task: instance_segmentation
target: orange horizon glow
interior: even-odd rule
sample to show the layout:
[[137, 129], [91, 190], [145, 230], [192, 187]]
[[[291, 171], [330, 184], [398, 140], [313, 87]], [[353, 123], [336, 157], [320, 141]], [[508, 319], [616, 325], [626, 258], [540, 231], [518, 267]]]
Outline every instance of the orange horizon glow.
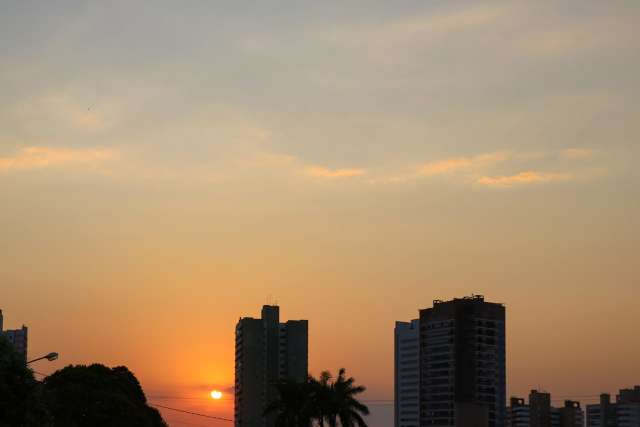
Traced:
[[[36, 365], [45, 375], [70, 364], [126, 365], [137, 377], [151, 402], [231, 418], [234, 401], [235, 327], [239, 317], [259, 317], [263, 303], [279, 301], [281, 320], [309, 320], [309, 370], [313, 375], [342, 368], [367, 388], [363, 399], [389, 402], [394, 396], [394, 322], [414, 319], [436, 299], [447, 300], [476, 293], [506, 306], [507, 395], [525, 397], [534, 387], [562, 397], [595, 396], [640, 383], [640, 340], [635, 339], [640, 321], [640, 104], [638, 100], [640, 2], [569, 0], [565, 2], [436, 1], [336, 2], [286, 1], [282, 4], [221, 2], [82, 2], [2, 2], [0, 22], [0, 302], [6, 329], [27, 325], [30, 357], [56, 351], [60, 359]], [[371, 417], [371, 427], [386, 427], [393, 424]], [[164, 411], [169, 421], [180, 417]]]

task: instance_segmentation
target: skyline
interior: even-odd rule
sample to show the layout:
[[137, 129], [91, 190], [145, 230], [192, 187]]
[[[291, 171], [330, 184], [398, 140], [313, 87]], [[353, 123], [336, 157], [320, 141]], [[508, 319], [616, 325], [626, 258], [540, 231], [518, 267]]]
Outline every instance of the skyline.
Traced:
[[[164, 393], [153, 390], [147, 392], [151, 405], [159, 408], [168, 419], [170, 425], [191, 425], [192, 416], [203, 417], [213, 425], [217, 425], [231, 421], [231, 418], [225, 418], [225, 412], [230, 411], [233, 415], [234, 386], [223, 388], [216, 386], [209, 387], [205, 386], [199, 387], [198, 393], [184, 388], [182, 396]], [[394, 402], [393, 397], [389, 399], [379, 399], [363, 400], [362, 402], [370, 406], [371, 412], [368, 422], [372, 425], [381, 425], [385, 423], [393, 422], [393, 406]], [[582, 394], [556, 395], [552, 393], [551, 404], [560, 407], [564, 404], [577, 402], [583, 405], [583, 409], [600, 401], [602, 393], [610, 394], [610, 390], [602, 391], [597, 394]], [[454, 298], [450, 301], [434, 300], [433, 303], [451, 303], [455, 301], [473, 301], [478, 298], [484, 302], [484, 295], [472, 294], [473, 295], [459, 298]], [[532, 393], [540, 391], [548, 394], [550, 390], [544, 387], [540, 390], [529, 387]], [[511, 400], [518, 399], [515, 394], [507, 392]], [[279, 305], [267, 305], [262, 308], [273, 308], [278, 309]], [[240, 320], [256, 320], [252, 318], [239, 316]], [[178, 402], [168, 407], [166, 401]], [[492, 305], [504, 307], [502, 303], [492, 304]], [[395, 325], [396, 329], [399, 323], [405, 323], [401, 321], [396, 321]], [[419, 308], [418, 313], [429, 310]], [[507, 350], [507, 367], [510, 365]], [[214, 398], [212, 393], [222, 393]], [[620, 386], [619, 387], [628, 389], [632, 386]], [[510, 383], [507, 375], [507, 387]], [[70, 363], [62, 363], [63, 367]], [[43, 376], [38, 370], [36, 374]], [[293, 323], [301, 322], [296, 319]], [[30, 358], [34, 356], [30, 351]], [[635, 386], [636, 392], [639, 386]], [[392, 365], [391, 370], [395, 369]]]
[[414, 318], [435, 300], [480, 293], [507, 306], [507, 395], [525, 396], [531, 388], [551, 390], [557, 396], [593, 395], [640, 382], [640, 343], [634, 340], [640, 293], [640, 201], [639, 142], [640, 2], [572, 0], [556, 4], [522, 1], [331, 2], [279, 1], [258, 4], [156, 1], [153, 8], [141, 1], [85, 2], [63, 0], [54, 4], [10, 0], [0, 7], [0, 294], [6, 329], [29, 325], [30, 354], [60, 353], [60, 359], [40, 368], [47, 373], [68, 364], [97, 362], [128, 366], [153, 395], [191, 398], [233, 385], [233, 330], [238, 316], [275, 299], [286, 309], [287, 319], [309, 318], [309, 369], [312, 374], [343, 367], [368, 389], [364, 400], [393, 399], [393, 324], [397, 320]]

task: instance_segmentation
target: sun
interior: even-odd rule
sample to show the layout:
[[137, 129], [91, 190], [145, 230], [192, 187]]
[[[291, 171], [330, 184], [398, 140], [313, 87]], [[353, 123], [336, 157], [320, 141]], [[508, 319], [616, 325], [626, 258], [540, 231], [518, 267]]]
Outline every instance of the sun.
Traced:
[[217, 400], [221, 399], [223, 393], [217, 390], [212, 390], [210, 394], [212, 399]]

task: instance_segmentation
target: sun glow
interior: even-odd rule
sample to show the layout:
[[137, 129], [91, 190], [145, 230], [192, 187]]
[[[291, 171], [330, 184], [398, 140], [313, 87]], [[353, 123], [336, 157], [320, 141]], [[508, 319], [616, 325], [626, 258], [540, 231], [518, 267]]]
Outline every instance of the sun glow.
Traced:
[[221, 399], [222, 397], [222, 392], [221, 392], [217, 390], [212, 390], [210, 394], [212, 399], [217, 400]]

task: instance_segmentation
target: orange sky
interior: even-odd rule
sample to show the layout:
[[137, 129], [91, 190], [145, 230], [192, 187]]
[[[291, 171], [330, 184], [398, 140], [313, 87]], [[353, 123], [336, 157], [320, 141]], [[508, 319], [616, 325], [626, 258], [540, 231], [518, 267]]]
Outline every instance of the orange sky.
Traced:
[[[310, 365], [312, 372], [343, 367], [369, 388], [365, 400], [392, 399], [393, 321], [413, 318], [433, 301], [477, 293], [507, 305], [508, 393], [523, 395], [536, 386], [559, 396], [593, 395], [640, 383], [640, 346], [634, 326], [639, 323], [640, 175], [634, 161], [640, 156], [638, 26], [640, 7], [632, 2], [575, 1], [544, 5], [534, 2], [372, 2], [368, 5], [279, 1], [280, 6], [160, 2], [153, 8], [134, 2], [75, 5], [70, 2], [34, 7], [25, 2], [8, 5], [0, 16], [0, 303], [7, 327], [30, 326], [30, 355], [59, 351], [61, 360], [37, 367], [44, 373], [71, 363], [125, 364], [135, 372], [151, 396], [170, 396], [173, 404], [229, 416], [231, 408], [223, 402], [199, 401], [214, 387], [226, 389], [233, 383], [233, 329], [239, 316], [257, 316], [268, 299], [279, 301], [283, 318], [310, 320]], [[372, 427], [386, 426], [387, 406], [372, 420]]]

